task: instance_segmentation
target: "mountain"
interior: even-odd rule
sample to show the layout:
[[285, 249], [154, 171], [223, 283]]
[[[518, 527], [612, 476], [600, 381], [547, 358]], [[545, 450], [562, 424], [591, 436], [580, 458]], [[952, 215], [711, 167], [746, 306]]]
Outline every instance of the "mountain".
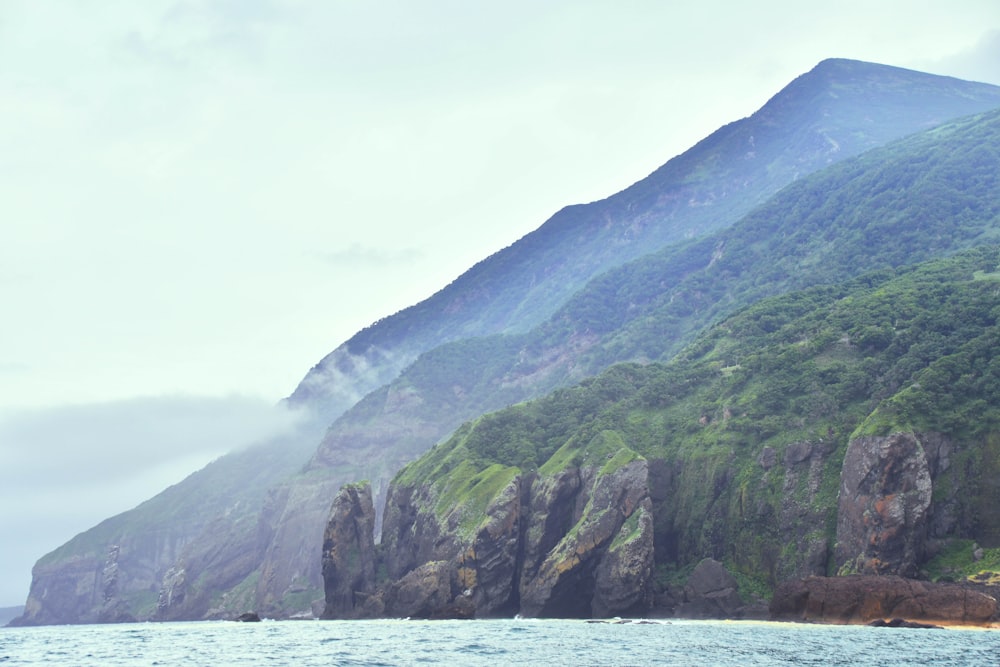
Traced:
[[900, 137], [938, 125], [943, 121], [1000, 106], [1000, 88], [859, 61], [830, 59], [797, 78], [751, 116], [725, 126], [630, 187], [602, 201], [563, 208], [537, 230], [481, 262], [428, 299], [363, 329], [327, 356], [306, 375], [289, 399], [294, 403], [307, 403], [333, 417], [394, 377], [419, 354], [448, 341], [491, 334], [526, 332], [546, 319], [594, 276], [659, 248], [728, 226], [795, 179]]
[[[379, 428], [389, 423], [398, 429], [393, 441], [419, 449], [419, 438], [437, 425], [453, 424], [522, 399], [528, 391], [564, 385], [574, 377], [592, 375], [616, 361], [670, 359], [695, 333], [728, 313], [764, 297], [812, 285], [841, 281], [879, 267], [892, 268], [998, 239], [1000, 216], [1000, 151], [1000, 112], [992, 112], [936, 128], [869, 152], [798, 181], [729, 228], [703, 238], [654, 253], [594, 279], [547, 322], [527, 334], [455, 342], [420, 358], [386, 389], [372, 394], [334, 423], [317, 453], [327, 465], [376, 455], [385, 435]], [[388, 495], [385, 483], [369, 469], [361, 477], [374, 480], [376, 498]], [[374, 530], [382, 533], [381, 515], [375, 506]], [[447, 432], [431, 432], [437, 440]]]
[[[531, 234], [480, 263], [429, 299], [360, 331], [314, 367], [287, 400], [311, 412], [326, 435], [264, 446], [240, 461], [261, 458], [259, 467], [224, 458], [147, 503], [86, 532], [38, 562], [22, 623], [41, 623], [128, 619], [187, 619], [228, 616], [251, 607], [276, 616], [317, 613], [323, 605], [319, 557], [330, 502], [343, 482], [364, 478], [373, 480], [377, 515], [393, 473], [469, 418], [571, 383], [621, 360], [667, 357], [718, 315], [696, 306], [709, 293], [690, 280], [681, 292], [666, 290], [656, 262], [676, 268], [674, 283], [716, 261], [736, 272], [726, 239], [706, 236], [725, 229], [794, 181], [896, 138], [941, 124], [948, 119], [1000, 106], [1000, 88], [855, 61], [828, 60], [794, 81], [752, 116], [726, 126], [631, 187], [603, 201], [564, 209]], [[794, 287], [793, 282], [770, 287], [743, 282], [738, 271], [728, 278], [723, 307]], [[242, 489], [232, 500], [203, 486], [214, 477]], [[655, 320], [654, 314], [665, 307], [675, 319]], [[170, 497], [212, 500], [176, 505]], [[944, 243], [941, 252], [958, 247]]]
[[673, 586], [679, 574], [702, 570], [707, 556], [736, 574], [724, 612], [740, 614], [742, 601], [733, 588], [767, 597], [778, 582], [808, 575], [844, 574], [948, 576], [978, 573], [978, 581], [1000, 577], [1000, 521], [997, 460], [1000, 426], [1000, 246], [986, 244], [947, 259], [866, 274], [848, 282], [815, 287], [763, 300], [710, 327], [669, 364], [620, 364], [576, 386], [475, 419], [398, 474], [391, 485], [380, 545], [357, 539], [358, 530], [375, 528], [369, 484], [345, 487], [335, 500], [324, 547], [327, 617], [507, 615], [597, 617], [712, 611], [722, 597], [705, 599]]

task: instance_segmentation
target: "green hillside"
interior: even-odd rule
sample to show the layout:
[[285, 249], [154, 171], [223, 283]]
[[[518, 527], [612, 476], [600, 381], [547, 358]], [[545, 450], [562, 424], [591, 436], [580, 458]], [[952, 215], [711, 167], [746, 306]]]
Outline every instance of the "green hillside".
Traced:
[[[901, 431], [939, 434], [955, 443], [951, 465], [935, 477], [935, 503], [949, 506], [956, 519], [949, 533], [928, 536], [941, 544], [972, 539], [987, 547], [1000, 546], [996, 475], [1000, 437], [1000, 285], [994, 277], [1000, 267], [1000, 247], [986, 246], [949, 258], [898, 270], [886, 269], [838, 285], [817, 287], [765, 300], [719, 322], [668, 364], [619, 365], [574, 387], [479, 418], [401, 472], [394, 484], [404, 487], [421, 482], [439, 488], [450, 509], [469, 503], [471, 526], [485, 519], [473, 511], [489, 504], [482, 481], [511, 468], [547, 476], [571, 467], [619, 465], [621, 456], [643, 456], [657, 473], [651, 478], [657, 567], [663, 576], [688, 568], [705, 556], [716, 557], [763, 591], [788, 576], [837, 571], [830, 555], [835, 537], [839, 475], [849, 440], [862, 434]], [[792, 474], [799, 462], [806, 462], [805, 474]]]
[[[418, 358], [396, 381], [361, 401], [333, 426], [323, 445], [332, 449], [354, 447], [377, 436], [379, 423], [405, 424], [407, 451], [419, 451], [475, 415], [544, 393], [597, 372], [616, 362], [667, 360], [714, 320], [762, 298], [813, 285], [842, 281], [863, 272], [917, 262], [997, 239], [1000, 234], [1000, 110], [956, 122], [870, 152], [791, 185], [728, 230], [647, 256], [594, 279], [546, 323], [525, 335], [470, 339], [445, 345]], [[408, 402], [386, 400], [392, 394], [415, 397]]]

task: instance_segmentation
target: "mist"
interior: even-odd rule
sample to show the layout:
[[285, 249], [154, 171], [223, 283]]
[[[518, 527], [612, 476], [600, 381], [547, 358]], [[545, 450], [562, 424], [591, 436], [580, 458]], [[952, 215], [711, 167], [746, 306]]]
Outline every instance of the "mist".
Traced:
[[243, 396], [218, 397], [168, 396], [0, 413], [0, 543], [0, 607], [23, 604], [27, 596], [32, 565], [40, 557], [104, 519], [130, 509], [226, 453], [293, 430], [300, 417], [294, 412], [258, 398]]

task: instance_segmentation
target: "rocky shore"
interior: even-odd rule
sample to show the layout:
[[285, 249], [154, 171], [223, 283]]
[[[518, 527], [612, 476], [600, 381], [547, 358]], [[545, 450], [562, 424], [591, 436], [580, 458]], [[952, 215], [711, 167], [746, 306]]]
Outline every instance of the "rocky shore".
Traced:
[[1000, 621], [1000, 587], [953, 583], [935, 583], [894, 576], [851, 575], [839, 577], [811, 577], [785, 582], [777, 588], [770, 604], [771, 620], [841, 624], [868, 624], [889, 619], [901, 619], [911, 623], [949, 625], [990, 626]]

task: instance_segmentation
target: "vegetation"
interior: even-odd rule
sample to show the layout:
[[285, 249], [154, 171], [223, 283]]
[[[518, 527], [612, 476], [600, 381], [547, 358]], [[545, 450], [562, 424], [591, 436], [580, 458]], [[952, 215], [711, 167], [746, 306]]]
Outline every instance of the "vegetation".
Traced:
[[[462, 489], [475, 489], [479, 477], [528, 469], [548, 474], [573, 465], [617, 466], [640, 455], [685, 473], [674, 477], [666, 500], [654, 508], [660, 571], [678, 571], [709, 554], [721, 559], [759, 591], [769, 582], [803, 569], [809, 543], [833, 544], [837, 487], [843, 454], [851, 435], [898, 430], [942, 433], [966, 445], [954, 454], [957, 460], [978, 462], [976, 468], [956, 465], [940, 482], [960, 485], [973, 497], [984, 482], [979, 473], [996, 469], [981, 456], [986, 442], [1000, 432], [1000, 327], [1000, 292], [994, 282], [976, 278], [1000, 268], [1000, 247], [985, 246], [914, 267], [886, 268], [837, 285], [815, 287], [768, 299], [740, 311], [702, 334], [670, 364], [621, 364], [573, 387], [481, 417], [403, 471], [398, 481], [465, 479]], [[958, 508], [959, 530], [969, 536], [993, 520], [985, 505], [997, 495], [990, 486]], [[799, 452], [821, 452], [819, 480], [789, 473]], [[786, 462], [771, 475], [761, 461], [765, 448]]]
[[[670, 360], [711, 324], [766, 297], [826, 284], [826, 291], [804, 292], [787, 304], [785, 313], [758, 315], [752, 327], [768, 334], [795, 312], [836, 296], [839, 284], [865, 272], [868, 283], [883, 281], [910, 264], [1000, 239], [1000, 110], [965, 119], [869, 152], [793, 184], [729, 229], [652, 254], [595, 278], [548, 321], [527, 334], [468, 339], [444, 345], [420, 357], [392, 385], [367, 397], [335, 425], [356, 440], [358, 431], [375, 432], [402, 418], [406, 422], [393, 439], [397, 446], [417, 453], [475, 416], [554, 391], [566, 424], [576, 424], [599, 409], [606, 397], [559, 389], [622, 361]], [[855, 354], [891, 341], [897, 306], [887, 294], [864, 323], [845, 331], [852, 346], [833, 349], [816, 362], [824, 367], [826, 390], [811, 395], [802, 380], [787, 376], [765, 387], [754, 375], [754, 363], [770, 363], [749, 352], [743, 359], [718, 351], [719, 370], [732, 383], [746, 383], [774, 403], [797, 386], [804, 391], [795, 402], [801, 412], [823, 411], [818, 401], [864, 395], [873, 369], [850, 363]], [[564, 443], [559, 435], [547, 436], [541, 451], [536, 440], [526, 445], [527, 434], [539, 435], [529, 410], [524, 416], [487, 415], [473, 436], [472, 450], [490, 449], [475, 442], [501, 442], [509, 451], [487, 453], [508, 465], [536, 467]], [[787, 425], [775, 418], [751, 419], [731, 405], [730, 439], [742, 428], [755, 434], [787, 432]], [[886, 387], [893, 392], [914, 368], [898, 368]], [[995, 286], [996, 267], [987, 267], [975, 278]], [[627, 386], [626, 371], [618, 371], [603, 384]], [[939, 351], [929, 342], [922, 361], [923, 365]], [[520, 432], [520, 438], [494, 438], [493, 432]], [[404, 406], [392, 396], [412, 397]], [[946, 337], [949, 323], [937, 332]], [[545, 431], [557, 433], [546, 421]]]

